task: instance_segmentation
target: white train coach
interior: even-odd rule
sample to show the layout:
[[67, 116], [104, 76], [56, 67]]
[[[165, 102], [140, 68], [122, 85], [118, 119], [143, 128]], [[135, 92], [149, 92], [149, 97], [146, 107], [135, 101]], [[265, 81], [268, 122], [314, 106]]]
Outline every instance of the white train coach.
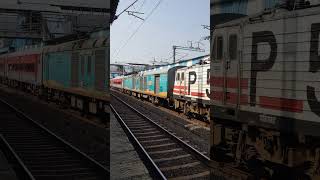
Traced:
[[293, 179], [320, 179], [320, 83], [319, 79], [320, 61], [320, 6], [308, 6], [304, 8], [295, 10], [277, 9], [270, 11], [266, 11], [258, 15], [245, 17], [215, 26], [212, 39], [211, 84], [210, 97], [212, 101], [211, 118], [212, 139], [211, 146], [211, 158], [223, 161], [232, 161], [244, 163], [246, 168], [252, 172], [258, 177]]
[[207, 121], [209, 121], [210, 117], [210, 100], [208, 96], [210, 89], [210, 79], [209, 81], [210, 73], [210, 61], [208, 56], [205, 60], [201, 61], [201, 63], [188, 67], [181, 68], [176, 71], [175, 77], [175, 81], [173, 91], [174, 106], [176, 110], [180, 110], [190, 117], [193, 117]]

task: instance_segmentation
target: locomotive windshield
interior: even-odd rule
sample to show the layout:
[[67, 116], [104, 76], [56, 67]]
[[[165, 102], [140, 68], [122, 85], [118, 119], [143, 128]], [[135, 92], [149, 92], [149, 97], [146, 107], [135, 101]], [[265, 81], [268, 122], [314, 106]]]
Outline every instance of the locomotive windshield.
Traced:
[[219, 36], [215, 38], [214, 47], [214, 54], [215, 58], [213, 59], [220, 60], [221, 60], [223, 56], [223, 37], [221, 36]]
[[230, 60], [235, 60], [237, 57], [237, 35], [235, 34], [233, 34], [229, 36], [229, 54]]

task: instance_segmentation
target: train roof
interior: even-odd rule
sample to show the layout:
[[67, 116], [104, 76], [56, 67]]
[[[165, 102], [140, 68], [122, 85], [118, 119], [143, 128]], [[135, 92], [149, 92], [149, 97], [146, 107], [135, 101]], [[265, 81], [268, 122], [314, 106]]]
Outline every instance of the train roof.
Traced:
[[283, 8], [277, 8], [263, 11], [263, 12], [256, 14], [247, 16], [233, 20], [215, 26], [214, 29], [218, 29], [227, 27], [236, 26], [242, 24], [250, 24], [262, 22], [272, 21], [280, 19], [286, 19], [300, 17], [308, 15], [314, 15], [319, 14], [320, 7], [320, 3], [319, 5], [310, 6], [310, 7], [303, 9], [292, 10], [288, 10]]
[[[111, 0], [107, 1], [105, 0], [89, 0], [91, 1], [85, 0], [76, 0], [78, 1], [70, 0], [47, 0], [44, 4], [43, 0], [24, 0], [18, 4], [17, 1], [1, 1], [0, 3], [1, 7], [4, 7], [8, 9], [25, 10], [47, 11], [52, 11], [59, 12], [61, 8], [69, 7], [90, 8], [106, 8], [104, 9], [110, 8], [110, 2]], [[119, 0], [112, 0], [117, 2]], [[113, 5], [113, 6], [117, 5], [117, 3]]]
[[208, 55], [204, 55], [206, 56], [201, 56], [194, 58], [181, 61], [179, 61], [179, 62], [166, 65], [155, 68], [148, 70], [143, 71], [146, 72], [155, 71], [159, 70], [164, 69], [166, 68], [169, 69], [176, 66], [191, 66], [195, 64], [198, 64], [201, 60], [210, 58], [210, 56]]
[[34, 45], [26, 46], [22, 48], [19, 48], [18, 50], [10, 52], [3, 54], [0, 55], [0, 57], [5, 57], [20, 56], [30, 54], [40, 54], [42, 50], [43, 46], [43, 44], [38, 44], [40, 45]]
[[119, 76], [117, 76], [111, 79], [121, 79], [125, 76], [121, 75]]
[[186, 60], [180, 61], [177, 63], [173, 63], [168, 65], [162, 66], [155, 68], [138, 72], [131, 73], [124, 76], [124, 77], [128, 76], [139, 75], [143, 75], [160, 74], [168, 72], [169, 69], [173, 67], [179, 66], [183, 66], [188, 67], [193, 65], [198, 64], [202, 61], [205, 61], [210, 59], [210, 56], [208, 55], [204, 55], [206, 56], [201, 56], [194, 58]]
[[183, 71], [187, 69], [191, 69], [199, 66], [210, 66], [210, 59], [206, 60], [205, 60], [198, 64], [195, 64], [191, 66], [185, 67], [182, 68], [177, 70], [178, 71]]
[[64, 51], [70, 51], [78, 49], [86, 49], [104, 47], [108, 45], [108, 38], [90, 38], [88, 39], [84, 39], [76, 40], [64, 43], [53, 45], [44, 46], [43, 44], [34, 45], [26, 46], [22, 48], [19, 48], [14, 51], [3, 54], [0, 54], [0, 58], [2, 56], [16, 56], [28, 54], [32, 54], [44, 52], [44, 53], [48, 53]]
[[82, 39], [68, 42], [60, 44], [54, 45], [46, 46], [44, 51], [47, 52], [54, 52], [65, 51], [69, 51], [77, 49], [89, 49], [94, 48], [103, 47], [108, 45], [108, 38], [102, 37], [100, 38], [96, 38]]
[[159, 74], [160, 74], [168, 72], [168, 70], [171, 68], [167, 67], [163, 67], [165, 66], [157, 68], [156, 68], [149, 70], [140, 72], [144, 74], [143, 75]]

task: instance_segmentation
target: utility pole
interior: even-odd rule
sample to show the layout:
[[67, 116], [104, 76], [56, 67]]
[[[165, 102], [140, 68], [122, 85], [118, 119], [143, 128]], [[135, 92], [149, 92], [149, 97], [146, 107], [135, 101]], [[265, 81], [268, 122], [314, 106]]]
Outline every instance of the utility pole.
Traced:
[[189, 47], [179, 46], [173, 45], [173, 63], [177, 62], [176, 61], [176, 50], [181, 50], [194, 51], [201, 52], [205, 52], [205, 50], [200, 48], [199, 46], [200, 42], [196, 42], [198, 43], [198, 47], [193, 47], [192, 42], [193, 41], [188, 41], [192, 43], [191, 44]]
[[176, 50], [177, 46], [173, 45], [173, 62], [174, 64], [176, 60], [175, 56], [176, 58]]
[[154, 59], [148, 62], [151, 62], [153, 66], [154, 66], [156, 62], [157, 62], [155, 57], [153, 58]]
[[[200, 25], [205, 29], [206, 29], [210, 31], [210, 34], [213, 32], [214, 28], [214, 26], [204, 25]], [[210, 40], [211, 36], [209, 36], [211, 35], [203, 37], [199, 40], [201, 41], [206, 40]]]

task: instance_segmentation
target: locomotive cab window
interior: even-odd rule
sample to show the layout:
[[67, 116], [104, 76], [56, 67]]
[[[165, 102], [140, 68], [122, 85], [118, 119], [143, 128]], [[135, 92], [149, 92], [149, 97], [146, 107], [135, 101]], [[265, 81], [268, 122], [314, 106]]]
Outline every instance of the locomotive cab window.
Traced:
[[184, 81], [184, 71], [181, 75], [181, 80]]
[[215, 47], [214, 51], [215, 59], [217, 60], [221, 60], [223, 57], [223, 37], [221, 36], [219, 36], [215, 38], [215, 42], [214, 49]]
[[234, 60], [237, 59], [237, 35], [235, 34], [233, 34], [229, 36], [229, 54], [230, 60]]
[[179, 81], [180, 79], [180, 73], [177, 73], [177, 77], [176, 80]]

